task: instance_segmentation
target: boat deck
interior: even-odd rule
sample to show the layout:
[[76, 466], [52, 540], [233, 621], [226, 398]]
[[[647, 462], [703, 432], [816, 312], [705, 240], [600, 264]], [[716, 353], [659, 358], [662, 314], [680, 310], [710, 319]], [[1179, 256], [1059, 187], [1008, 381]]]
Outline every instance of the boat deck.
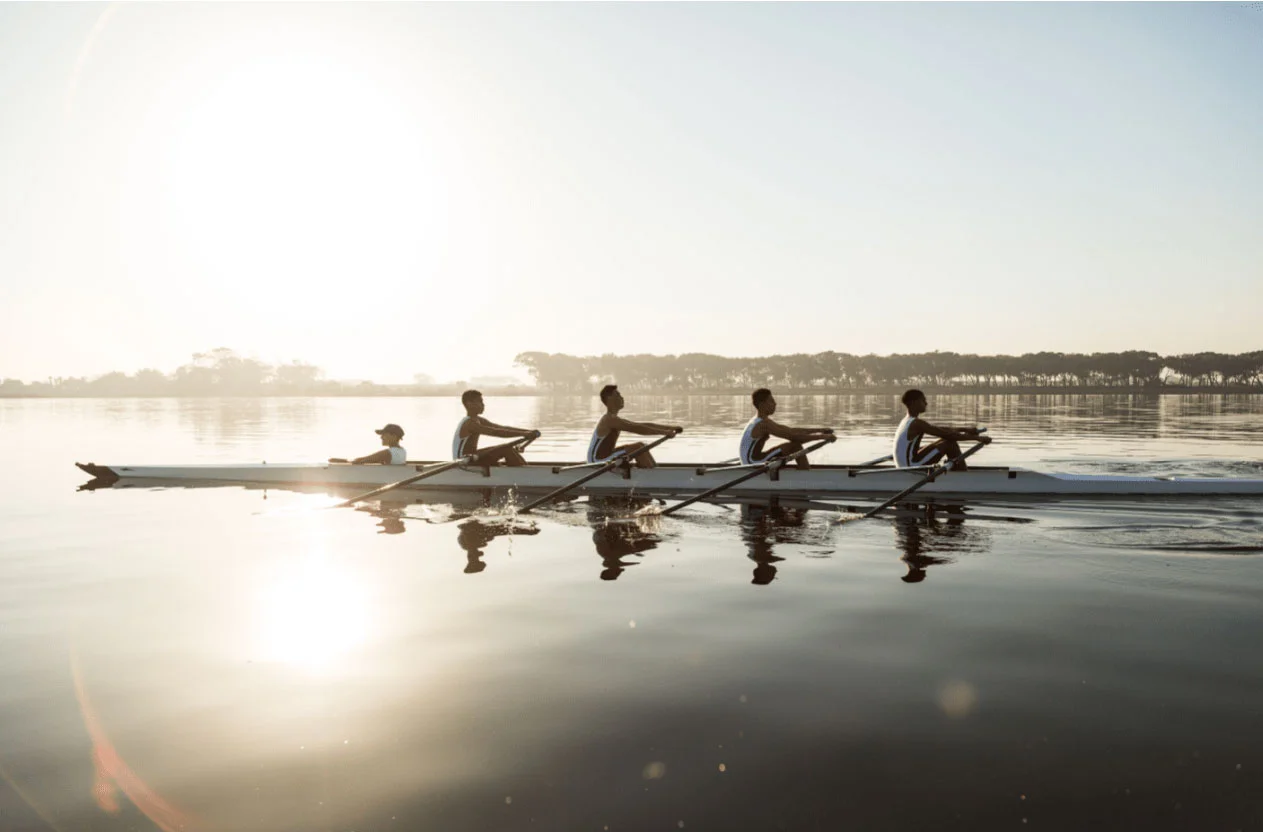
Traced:
[[[1052, 496], [1145, 496], [1154, 495], [1191, 496], [1263, 495], [1263, 479], [1174, 477], [1045, 473], [1022, 468], [978, 466], [963, 472], [948, 472], [920, 490], [926, 495], [961, 496], [1047, 495]], [[395, 466], [339, 464], [335, 463], [159, 466], [77, 465], [88, 474], [106, 480], [221, 483], [284, 484], [311, 486], [364, 486], [366, 490], [412, 477], [438, 462], [417, 461]], [[889, 496], [919, 481], [925, 469], [898, 469], [887, 466], [817, 465], [806, 471], [789, 466], [748, 480], [731, 488], [733, 494], [776, 494], [808, 497], [844, 494]], [[576, 493], [630, 493], [687, 494], [705, 491], [752, 470], [740, 467], [704, 467], [696, 464], [664, 463], [652, 469], [615, 470], [603, 473], [576, 489]], [[423, 490], [510, 488], [528, 492], [557, 489], [594, 471], [571, 462], [537, 462], [520, 467], [461, 467], [445, 471], [408, 487]]]

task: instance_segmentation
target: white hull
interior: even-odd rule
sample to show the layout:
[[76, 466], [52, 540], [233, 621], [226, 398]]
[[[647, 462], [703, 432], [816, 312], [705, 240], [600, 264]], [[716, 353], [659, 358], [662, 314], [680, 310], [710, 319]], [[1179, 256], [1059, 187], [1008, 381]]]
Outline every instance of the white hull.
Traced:
[[[920, 490], [919, 494], [960, 497], [981, 496], [1263, 496], [1263, 479], [1152, 477], [1039, 473], [1028, 469], [979, 467], [965, 472], [948, 473]], [[363, 486], [365, 490], [407, 479], [435, 462], [393, 466], [330, 464], [268, 464], [155, 466], [79, 465], [82, 470], [98, 478], [142, 485], [147, 481], [170, 483], [210, 483], [331, 487]], [[761, 474], [724, 492], [736, 495], [768, 495], [803, 496], [860, 495], [889, 496], [921, 480], [918, 471], [829, 465], [802, 471], [795, 468], [781, 469], [774, 478]], [[442, 491], [501, 488], [540, 492], [557, 489], [590, 473], [592, 469], [556, 470], [567, 463], [538, 463], [523, 467], [457, 468], [432, 476], [408, 488]], [[743, 470], [703, 470], [694, 465], [663, 464], [654, 469], [604, 473], [577, 489], [574, 493], [616, 494], [639, 493], [670, 494], [700, 493], [737, 477]]]

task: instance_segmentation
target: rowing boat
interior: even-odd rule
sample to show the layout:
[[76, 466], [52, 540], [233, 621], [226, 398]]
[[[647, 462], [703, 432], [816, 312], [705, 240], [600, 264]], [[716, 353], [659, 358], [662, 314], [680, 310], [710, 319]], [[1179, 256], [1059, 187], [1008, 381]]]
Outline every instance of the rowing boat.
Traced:
[[[1039, 472], [1017, 467], [973, 467], [963, 472], [949, 472], [920, 490], [927, 495], [966, 497], [983, 496], [1263, 496], [1263, 478], [1124, 476]], [[435, 462], [410, 462], [404, 465], [356, 465], [333, 463], [293, 464], [226, 464], [162, 466], [75, 464], [84, 472], [101, 481], [142, 485], [211, 483], [326, 487], [387, 485], [408, 478]], [[877, 465], [817, 465], [808, 470], [787, 467], [733, 486], [732, 494], [801, 496], [864, 495], [888, 496], [909, 486], [924, 474], [924, 468], [901, 469]], [[604, 494], [635, 493], [678, 494], [700, 493], [722, 483], [741, 467], [705, 467], [687, 464], [661, 464], [655, 468], [608, 471], [584, 484], [576, 493]], [[535, 463], [520, 467], [460, 467], [443, 472], [408, 487], [419, 491], [501, 488], [532, 492], [557, 489], [585, 474], [568, 463]]]

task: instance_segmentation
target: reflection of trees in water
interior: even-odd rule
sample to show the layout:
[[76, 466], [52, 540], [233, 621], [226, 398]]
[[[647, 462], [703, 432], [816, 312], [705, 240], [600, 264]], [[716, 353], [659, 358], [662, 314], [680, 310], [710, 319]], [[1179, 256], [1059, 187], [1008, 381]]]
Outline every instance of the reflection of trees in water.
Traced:
[[182, 424], [191, 425], [196, 439], [214, 442], [233, 442], [243, 439], [260, 439], [275, 436], [279, 425], [284, 425], [289, 433], [307, 431], [317, 423], [319, 403], [312, 398], [281, 398], [231, 397], [233, 398], [177, 399], [178, 417]]
[[559, 392], [580, 392], [590, 387], [594, 380], [620, 380], [629, 392], [657, 389], [708, 390], [767, 386], [803, 389], [821, 386], [839, 388], [883, 386], [965, 386], [1003, 389], [1017, 387], [1160, 387], [1164, 382], [1196, 386], [1235, 384], [1253, 386], [1263, 385], [1263, 351], [1238, 354], [1202, 353], [1163, 357], [1154, 352], [1133, 350], [1120, 352], [1084, 354], [1051, 352], [1029, 353], [1018, 356], [962, 354], [938, 351], [918, 354], [858, 355], [834, 352], [746, 357], [732, 357], [701, 353], [580, 356], [534, 352], [518, 353], [514, 363], [526, 369], [543, 389]]
[[[1083, 394], [978, 395], [931, 395], [929, 418], [942, 423], [982, 424], [1009, 435], [1118, 436], [1149, 438], [1174, 435], [1207, 437], [1246, 436], [1259, 415], [1263, 415], [1263, 396], [1238, 394], [1220, 395]], [[834, 425], [846, 432], [882, 435], [890, 433], [904, 413], [896, 395], [778, 395], [778, 417], [788, 423]], [[674, 420], [692, 429], [686, 436], [721, 434], [745, 425], [752, 413], [748, 396], [708, 395], [672, 397], [628, 395], [626, 413], [632, 418]], [[540, 396], [535, 424], [544, 429], [590, 430], [602, 413], [596, 394], [588, 396]]]
[[[1263, 397], [1250, 395], [1210, 395], [1162, 396], [1143, 394], [1045, 394], [1037, 395], [932, 395], [928, 417], [937, 422], [988, 425], [994, 433], [1014, 435], [1126, 436], [1135, 438], [1194, 435], [1209, 438], [1249, 435], [1263, 411]], [[805, 396], [787, 395], [778, 397], [778, 418], [790, 423], [835, 425], [847, 432], [884, 435], [891, 432], [904, 413], [897, 396]], [[743, 424], [751, 413], [747, 398], [737, 397], [736, 418], [726, 417], [731, 424]], [[713, 414], [701, 414], [698, 420], [709, 425], [719, 421]], [[720, 397], [696, 397], [706, 402]]]
[[[947, 424], [983, 424], [997, 437], [1033, 437], [1044, 436], [1145, 439], [1163, 438], [1256, 441], [1258, 418], [1263, 415], [1263, 396], [1241, 395], [1048, 394], [1044, 395], [932, 395], [928, 419]], [[335, 404], [320, 398], [218, 398], [162, 400], [115, 400], [101, 405], [112, 420], [151, 419], [158, 425], [173, 407], [181, 424], [190, 426], [198, 441], [226, 445], [243, 440], [273, 438], [279, 433], [302, 434], [351, 404]], [[626, 414], [633, 419], [679, 422], [688, 430], [671, 445], [678, 454], [697, 441], [731, 437], [734, 448], [739, 431], [753, 413], [748, 396], [698, 395], [673, 397], [629, 396]], [[779, 395], [778, 418], [790, 424], [832, 425], [846, 435], [889, 437], [903, 413], [895, 395]], [[583, 396], [551, 396], [496, 401], [493, 419], [539, 427], [545, 434], [535, 458], [564, 458], [546, 453], [543, 449], [587, 437], [603, 410], [595, 394]], [[456, 417], [437, 416], [439, 400], [426, 400], [412, 424], [405, 424], [412, 438], [422, 433], [449, 435]], [[378, 417], [365, 411], [363, 432], [380, 425]]]
[[901, 578], [904, 582], [915, 583], [925, 580], [928, 567], [953, 563], [960, 553], [985, 551], [991, 546], [991, 531], [976, 524], [966, 525], [968, 516], [964, 507], [944, 507], [896, 510], [893, 518], [896, 546], [901, 552], [901, 559], [909, 571]]
[[[539, 399], [538, 424], [547, 427], [591, 429], [604, 411], [595, 389], [592, 394], [580, 396], [546, 396]], [[626, 415], [638, 421], [668, 420], [687, 423], [693, 415], [700, 421], [709, 412], [704, 404], [687, 395], [671, 396], [655, 396], [640, 395], [627, 397]]]

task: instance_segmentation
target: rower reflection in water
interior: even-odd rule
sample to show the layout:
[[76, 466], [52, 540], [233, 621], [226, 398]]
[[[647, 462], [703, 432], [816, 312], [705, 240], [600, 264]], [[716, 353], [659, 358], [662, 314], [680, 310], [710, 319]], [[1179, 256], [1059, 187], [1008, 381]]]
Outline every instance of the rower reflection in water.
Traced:
[[[375, 453], [349, 460], [350, 464], [360, 465], [367, 464], [402, 465], [406, 462], [406, 450], [399, 444], [404, 435], [403, 429], [396, 424], [390, 423], [375, 431], [379, 436], [384, 449]], [[329, 463], [348, 463], [348, 459], [340, 458], [329, 458]]]
[[775, 564], [785, 559], [773, 553], [773, 544], [800, 542], [801, 532], [808, 514], [808, 509], [782, 507], [776, 500], [765, 504], [742, 503], [740, 507], [740, 522], [741, 536], [747, 547], [747, 555], [755, 564], [751, 583], [757, 585], [768, 585], [775, 579], [778, 570]]
[[658, 536], [647, 531], [635, 521], [608, 522], [613, 518], [625, 518], [653, 502], [650, 498], [617, 496], [613, 497], [598, 497], [589, 499], [587, 513], [589, 522], [593, 527], [593, 544], [604, 565], [599, 578], [604, 581], [612, 581], [617, 579], [628, 566], [636, 565], [637, 561], [624, 562], [623, 558], [631, 556], [641, 557], [646, 552], [656, 548], [660, 541]]
[[460, 396], [467, 415], [458, 423], [452, 442], [452, 456], [454, 460], [476, 453], [477, 457], [473, 464], [479, 466], [493, 465], [502, 460], [509, 466], [518, 467], [526, 464], [523, 455], [514, 447], [496, 447], [478, 451], [479, 438], [484, 435], [499, 438], [539, 438], [540, 431], [497, 425], [482, 416], [485, 406], [481, 392], [476, 390], [467, 390]]
[[405, 511], [412, 501], [404, 500], [388, 500], [382, 499], [376, 508], [362, 507], [358, 510], [367, 512], [378, 519], [378, 534], [400, 534], [407, 530], [404, 523]]
[[[966, 526], [967, 516], [965, 506], [911, 506], [896, 511], [893, 516], [896, 546], [901, 550], [900, 560], [907, 566], [907, 573], [900, 578], [906, 583], [918, 583], [924, 581], [929, 567], [954, 563], [956, 559], [946, 554], [984, 551], [990, 547], [990, 533], [976, 525]], [[930, 552], [942, 552], [944, 556], [935, 555]]]
[[541, 530], [537, 527], [517, 525], [508, 520], [494, 521], [472, 518], [460, 524], [457, 539], [458, 545], [466, 552], [467, 561], [463, 570], [465, 574], [476, 574], [485, 570], [486, 564], [482, 559], [484, 555], [483, 551], [496, 537], [519, 535], [536, 535]]

